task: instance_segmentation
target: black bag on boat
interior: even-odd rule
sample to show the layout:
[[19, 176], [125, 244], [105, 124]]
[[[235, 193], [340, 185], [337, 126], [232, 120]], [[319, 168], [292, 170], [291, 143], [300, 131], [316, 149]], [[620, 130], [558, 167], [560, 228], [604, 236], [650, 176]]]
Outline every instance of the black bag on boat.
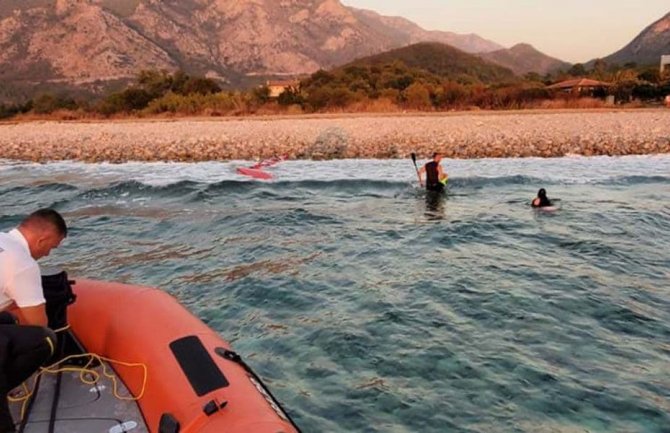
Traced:
[[43, 291], [46, 302], [46, 312], [48, 319], [48, 327], [55, 331], [62, 329], [68, 325], [67, 316], [67, 310], [68, 306], [75, 302], [77, 296], [73, 293], [72, 286], [75, 282], [69, 280], [66, 272], [61, 270], [54, 271], [45, 271], [42, 275], [42, 283]]
[[[43, 291], [46, 302], [46, 311], [48, 318], [48, 327], [56, 332], [58, 341], [55, 353], [50, 362], [55, 362], [71, 355], [86, 353], [81, 345], [70, 331], [69, 328], [67, 312], [68, 306], [75, 302], [77, 296], [73, 293], [72, 286], [76, 281], [69, 280], [66, 272], [61, 270], [47, 270], [42, 272], [42, 281]], [[78, 365], [86, 363], [88, 359], [80, 358], [74, 358], [66, 364]]]

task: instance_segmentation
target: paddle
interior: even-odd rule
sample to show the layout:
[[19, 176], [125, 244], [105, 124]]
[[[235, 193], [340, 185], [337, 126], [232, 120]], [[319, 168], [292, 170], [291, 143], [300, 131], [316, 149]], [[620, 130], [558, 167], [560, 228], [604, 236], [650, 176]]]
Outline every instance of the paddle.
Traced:
[[281, 156], [277, 157], [274, 157], [267, 159], [258, 162], [249, 168], [255, 169], [259, 169], [265, 167], [270, 167], [279, 163], [283, 161], [288, 158], [285, 156]]
[[420, 176], [418, 167], [416, 161], [416, 155], [415, 153], [411, 153], [411, 157], [414, 165], [420, 185], [423, 187], [423, 183]]

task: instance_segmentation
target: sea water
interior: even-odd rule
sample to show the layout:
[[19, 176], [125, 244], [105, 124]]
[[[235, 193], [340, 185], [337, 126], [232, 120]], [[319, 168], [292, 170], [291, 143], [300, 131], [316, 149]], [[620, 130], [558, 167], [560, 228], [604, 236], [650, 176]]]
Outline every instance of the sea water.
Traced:
[[[173, 295], [232, 344], [264, 380], [305, 432], [557, 432], [658, 433], [670, 431], [670, 156], [479, 160], [442, 162], [451, 177], [446, 197], [427, 196], [419, 189], [412, 160], [287, 161], [269, 169], [275, 181], [255, 182], [234, 173], [243, 162], [187, 164], [135, 163], [118, 165], [65, 162], [44, 164], [0, 162], [1, 230], [8, 230], [34, 209], [49, 206], [63, 213], [71, 227], [70, 237], [43, 263], [64, 268], [73, 276], [160, 287]], [[542, 186], [560, 207], [554, 212], [532, 210], [528, 203]]]

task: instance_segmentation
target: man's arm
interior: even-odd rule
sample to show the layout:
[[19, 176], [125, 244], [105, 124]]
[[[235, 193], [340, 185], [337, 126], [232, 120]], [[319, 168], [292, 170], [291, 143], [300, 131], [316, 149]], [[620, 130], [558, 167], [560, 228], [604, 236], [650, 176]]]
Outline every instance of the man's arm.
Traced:
[[28, 325], [39, 326], [47, 327], [48, 323], [46, 312], [45, 303], [37, 306], [20, 308], [16, 312], [18, 313], [20, 324], [24, 325]]
[[47, 326], [48, 321], [46, 313], [46, 302], [43, 293], [39, 268], [36, 263], [32, 266], [29, 266], [17, 272], [14, 276], [12, 284], [6, 292], [14, 301], [21, 325]]

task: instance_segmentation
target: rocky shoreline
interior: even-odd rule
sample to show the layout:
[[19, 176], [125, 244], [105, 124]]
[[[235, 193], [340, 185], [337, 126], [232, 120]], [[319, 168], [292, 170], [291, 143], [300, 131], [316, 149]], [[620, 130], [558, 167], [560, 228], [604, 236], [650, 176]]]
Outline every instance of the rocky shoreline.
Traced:
[[449, 158], [524, 157], [559, 157], [569, 155], [622, 155], [670, 153], [670, 109], [657, 110], [613, 111], [455, 113], [428, 115], [414, 114], [247, 118], [70, 122], [44, 121], [0, 124], [0, 158], [27, 161], [79, 160], [88, 162], [165, 161], [200, 161], [263, 158], [282, 155], [295, 159], [363, 158], [405, 158], [413, 151], [424, 157], [437, 150]]

